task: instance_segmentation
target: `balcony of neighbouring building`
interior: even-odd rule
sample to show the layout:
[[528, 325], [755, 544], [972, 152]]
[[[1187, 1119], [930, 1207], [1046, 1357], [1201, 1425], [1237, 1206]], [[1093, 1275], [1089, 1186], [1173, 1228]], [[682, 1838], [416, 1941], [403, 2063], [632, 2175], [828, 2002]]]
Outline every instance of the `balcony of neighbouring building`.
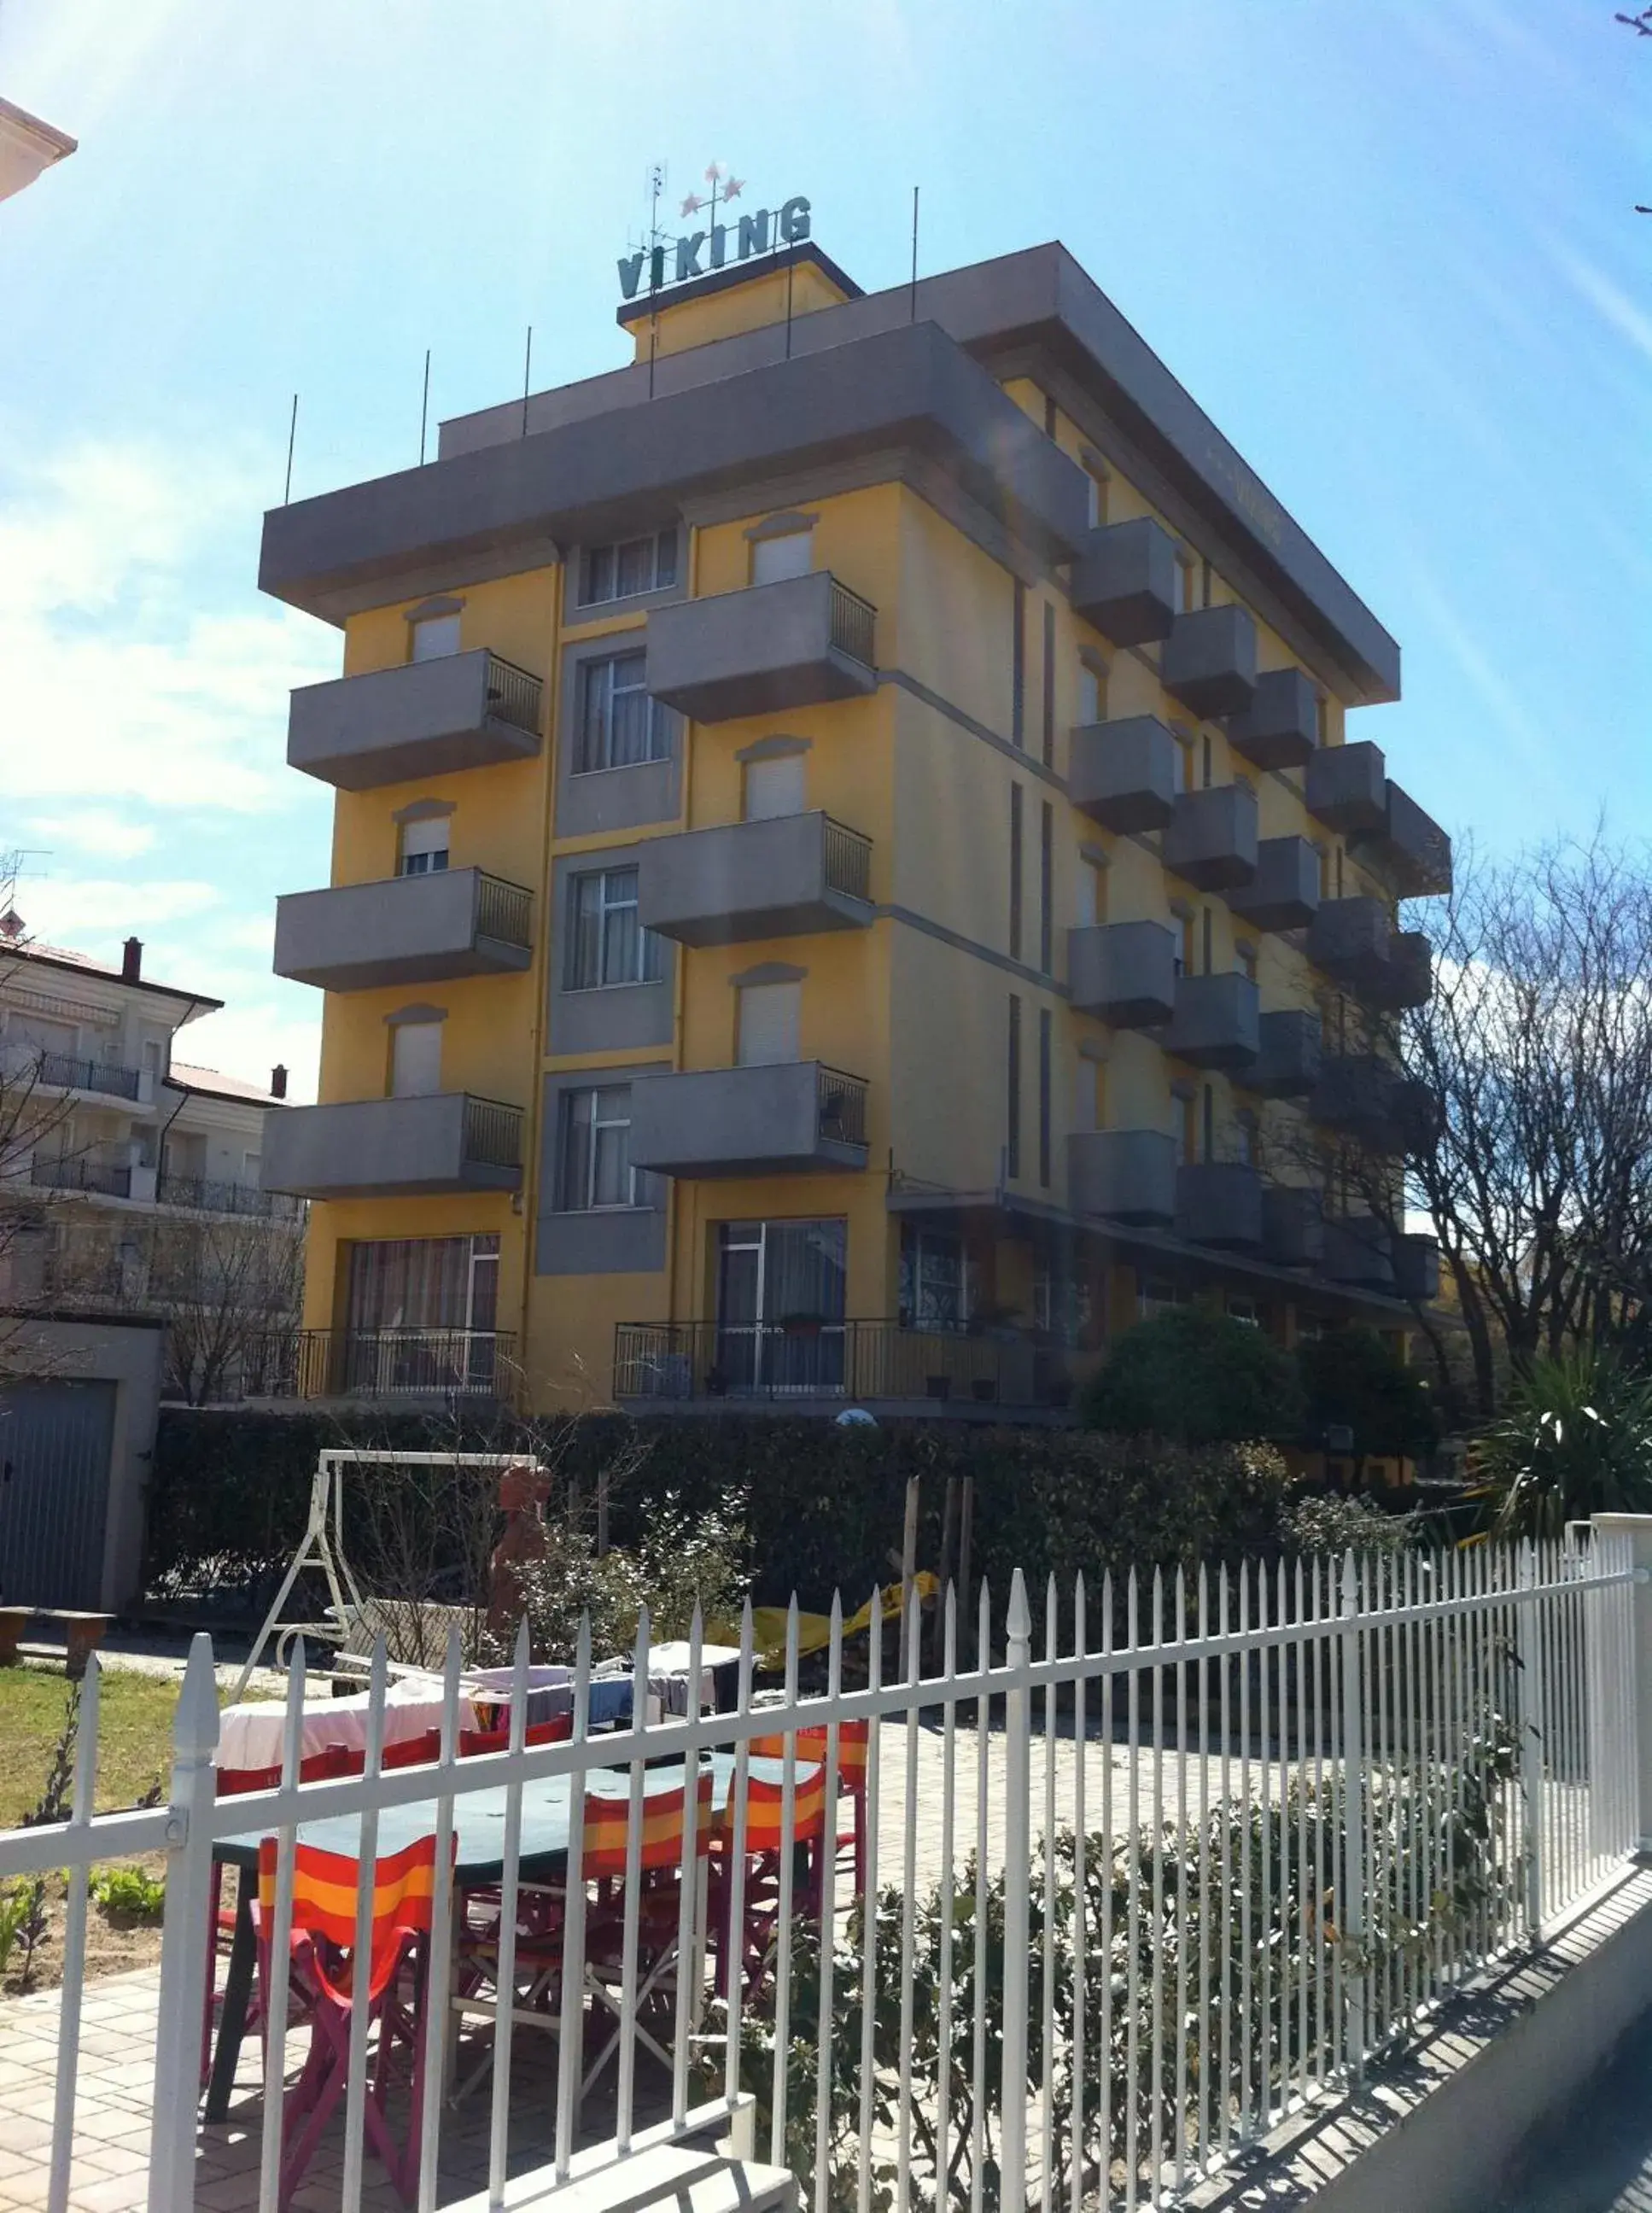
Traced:
[[428, 1195], [477, 1191], [515, 1191], [521, 1186], [522, 1111], [516, 1106], [460, 1092], [291, 1107], [265, 1117], [260, 1181], [265, 1190], [313, 1198]]
[[1173, 1012], [1178, 956], [1175, 933], [1159, 923], [1141, 921], [1084, 926], [1069, 931], [1069, 982], [1072, 1004], [1078, 1011], [1096, 1016], [1117, 1027], [1151, 1027], [1169, 1021]]
[[1309, 761], [1319, 746], [1319, 699], [1314, 686], [1301, 670], [1291, 668], [1262, 673], [1258, 675], [1250, 706], [1231, 716], [1227, 725], [1229, 741], [1259, 769], [1276, 771], [1299, 768]]
[[155, 1195], [155, 1171], [134, 1161], [130, 1146], [90, 1147], [77, 1150], [41, 1150], [34, 1154], [28, 1167], [29, 1182], [36, 1188], [98, 1198], [152, 1202]]
[[867, 1162], [866, 1082], [812, 1060], [680, 1072], [638, 1079], [631, 1084], [630, 1155], [631, 1167], [689, 1179], [802, 1172], [860, 1170]]
[[200, 1212], [289, 1222], [302, 1222], [304, 1212], [302, 1200], [246, 1182], [178, 1174], [162, 1169], [156, 1177], [155, 1198], [161, 1205]]
[[1171, 1136], [1153, 1130], [1125, 1129], [1072, 1132], [1068, 1138], [1069, 1202], [1076, 1212], [1106, 1216], [1131, 1226], [1169, 1228], [1176, 1218], [1177, 1148]]
[[1369, 741], [1319, 749], [1306, 765], [1305, 798], [1308, 811], [1331, 828], [1350, 836], [1383, 830], [1387, 820], [1387, 779], [1383, 751]]
[[714, 826], [651, 840], [641, 848], [638, 862], [638, 916], [643, 926], [686, 946], [701, 947], [869, 926], [875, 915], [870, 901], [871, 841], [822, 813], [814, 812]]
[[420, 1403], [455, 1398], [511, 1404], [515, 1399], [520, 1379], [514, 1333], [496, 1331], [406, 1326], [384, 1328], [284, 1329], [252, 1335], [240, 1351], [239, 1394], [245, 1399], [338, 1399]]
[[1369, 1212], [1325, 1219], [1320, 1273], [1327, 1282], [1342, 1288], [1392, 1295], [1395, 1288], [1392, 1235], [1386, 1227]]
[[1175, 619], [1176, 558], [1174, 543], [1159, 524], [1145, 517], [1094, 529], [1071, 572], [1070, 602], [1074, 613], [1124, 647], [1166, 638]]
[[1262, 931], [1280, 932], [1308, 926], [1320, 905], [1320, 857], [1312, 844], [1301, 837], [1288, 836], [1259, 841], [1256, 873], [1249, 883], [1234, 888], [1227, 896], [1232, 914]]
[[73, 1094], [93, 1105], [107, 1101], [120, 1106], [149, 1106], [153, 1102], [155, 1080], [152, 1072], [101, 1057], [84, 1057], [43, 1048], [19, 1037], [0, 1042], [0, 1076], [18, 1097], [32, 1089], [56, 1096]]
[[523, 972], [531, 963], [533, 897], [527, 889], [472, 867], [283, 895], [277, 901], [273, 967], [277, 975], [338, 992]]
[[1185, 974], [1175, 979], [1173, 1017], [1160, 1040], [1166, 1053], [1198, 1068], [1241, 1071], [1253, 1063], [1260, 1049], [1259, 989], [1250, 977], [1236, 972], [1195, 976]]
[[532, 758], [540, 751], [541, 686], [539, 679], [485, 649], [417, 661], [298, 688], [291, 695], [288, 742], [289, 764], [340, 789], [363, 790], [416, 778]]
[[1141, 716], [1075, 728], [1070, 734], [1069, 794], [1075, 806], [1105, 827], [1122, 833], [1161, 829], [1171, 820], [1180, 780], [1180, 752], [1168, 728], [1153, 716]]
[[1262, 1203], [1263, 1251], [1267, 1260], [1280, 1266], [1316, 1268], [1322, 1265], [1326, 1243], [1322, 1193], [1315, 1187], [1274, 1184], [1264, 1190]]
[[1259, 1047], [1256, 1058], [1242, 1074], [1244, 1088], [1268, 1097], [1302, 1097], [1312, 1094], [1318, 1082], [1321, 1063], [1320, 1022], [1317, 1014], [1298, 1009], [1278, 1009], [1262, 1013], [1258, 1019]]
[[1254, 1167], [1240, 1162], [1208, 1161], [1182, 1164], [1177, 1170], [1174, 1226], [1177, 1235], [1191, 1242], [1225, 1250], [1256, 1251], [1263, 1242], [1263, 1188], [1260, 1175]]
[[1306, 950], [1310, 962], [1375, 1009], [1393, 1011], [1426, 1003], [1431, 991], [1431, 950], [1425, 935], [1395, 931], [1387, 903], [1375, 897], [1361, 896], [1322, 903], [1307, 932]]
[[1374, 1153], [1392, 1156], [1412, 1152], [1426, 1140], [1435, 1119], [1435, 1100], [1427, 1086], [1376, 1054], [1328, 1055], [1322, 1063], [1320, 1080], [1309, 1101], [1308, 1118]]
[[867, 695], [875, 690], [875, 609], [826, 570], [655, 608], [647, 619], [647, 678], [651, 696], [698, 722], [710, 723]]
[[1164, 866], [1204, 892], [1226, 892], [1251, 882], [1256, 874], [1259, 857], [1258, 804], [1254, 793], [1241, 783], [1177, 794], [1161, 850]]
[[1448, 895], [1453, 885], [1452, 840], [1441, 826], [1399, 785], [1390, 779], [1386, 783], [1384, 821], [1381, 829], [1359, 845], [1362, 859], [1369, 855], [1400, 898]]
[[1253, 704], [1257, 681], [1257, 643], [1254, 622], [1243, 607], [1232, 604], [1208, 607], [1176, 615], [1161, 651], [1161, 678], [1163, 686], [1200, 718], [1243, 713]]
[[1406, 1233], [1393, 1240], [1393, 1263], [1395, 1292], [1399, 1296], [1421, 1303], [1430, 1302], [1438, 1297], [1440, 1287], [1440, 1262], [1437, 1240], [1429, 1234]]

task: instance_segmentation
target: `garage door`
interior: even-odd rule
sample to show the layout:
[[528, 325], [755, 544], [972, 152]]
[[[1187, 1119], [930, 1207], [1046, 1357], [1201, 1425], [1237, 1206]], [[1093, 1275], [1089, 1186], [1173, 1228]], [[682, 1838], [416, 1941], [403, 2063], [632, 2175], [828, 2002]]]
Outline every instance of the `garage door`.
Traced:
[[111, 1381], [52, 1381], [0, 1393], [0, 1602], [94, 1610], [100, 1606], [117, 1385]]

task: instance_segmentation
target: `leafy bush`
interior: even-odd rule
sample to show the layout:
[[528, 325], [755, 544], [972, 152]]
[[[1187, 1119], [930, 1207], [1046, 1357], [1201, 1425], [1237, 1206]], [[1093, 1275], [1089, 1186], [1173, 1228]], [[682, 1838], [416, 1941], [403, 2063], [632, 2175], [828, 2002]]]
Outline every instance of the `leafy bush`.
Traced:
[[1413, 1515], [1393, 1515], [1361, 1497], [1314, 1491], [1300, 1497], [1284, 1509], [1281, 1527], [1288, 1550], [1305, 1555], [1338, 1557], [1346, 1552], [1395, 1554], [1409, 1549], [1416, 1540], [1417, 1523]]
[[[589, 1613], [594, 1651], [598, 1656], [626, 1652], [635, 1645], [642, 1605], [647, 1603], [654, 1641], [686, 1637], [697, 1602], [708, 1620], [739, 1613], [745, 1590], [745, 1538], [737, 1522], [717, 1516], [692, 1519], [669, 1501], [661, 1502], [653, 1527], [635, 1551], [613, 1550], [600, 1558], [591, 1533], [563, 1521], [547, 1525], [547, 1551], [540, 1559], [517, 1569], [517, 1581], [528, 1625], [533, 1661], [572, 1661], [582, 1613]], [[510, 1658], [509, 1640], [493, 1640], [492, 1657], [503, 1661]]]
[[165, 1881], [151, 1876], [137, 1866], [119, 1865], [94, 1871], [88, 1886], [91, 1899], [112, 1921], [153, 1923], [161, 1921], [165, 1909]]
[[1260, 1331], [1225, 1316], [1187, 1306], [1138, 1324], [1122, 1336], [1080, 1397], [1080, 1419], [1091, 1429], [1132, 1436], [1149, 1433], [1186, 1444], [1295, 1440], [1302, 1427], [1301, 1393], [1296, 1369], [1290, 1356]]
[[1511, 1383], [1503, 1415], [1478, 1442], [1475, 1458], [1497, 1531], [1505, 1536], [1551, 1539], [1560, 1536], [1566, 1522], [1604, 1512], [1652, 1512], [1652, 1378], [1629, 1368], [1616, 1354], [1600, 1347], [1586, 1346], [1558, 1356], [1540, 1356]]
[[0, 1891], [0, 1982], [7, 1975], [14, 1950], [21, 1941], [25, 1947], [25, 1978], [34, 1947], [29, 1934], [36, 1922], [44, 1920], [44, 1878], [38, 1875], [20, 1878]]
[[1433, 1404], [1421, 1376], [1396, 1356], [1387, 1341], [1374, 1330], [1357, 1326], [1332, 1331], [1300, 1344], [1296, 1354], [1305, 1405], [1306, 1433], [1316, 1442], [1330, 1426], [1343, 1426], [1351, 1430], [1353, 1452], [1359, 1456], [1418, 1457], [1432, 1449], [1439, 1432]]

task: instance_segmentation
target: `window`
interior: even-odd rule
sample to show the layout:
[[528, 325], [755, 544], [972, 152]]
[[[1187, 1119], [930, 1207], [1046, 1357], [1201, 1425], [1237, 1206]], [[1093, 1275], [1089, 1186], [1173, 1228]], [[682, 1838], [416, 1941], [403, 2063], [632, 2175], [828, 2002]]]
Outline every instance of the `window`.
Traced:
[[587, 773], [666, 759], [670, 756], [670, 726], [666, 708], [650, 697], [646, 689], [646, 655], [641, 650], [585, 661], [579, 671], [580, 705], [576, 773]]
[[644, 1180], [629, 1166], [630, 1085], [621, 1084], [584, 1088], [565, 1094], [562, 1100], [558, 1203], [565, 1211], [631, 1206], [648, 1203], [639, 1187]]
[[1094, 926], [1105, 922], [1106, 916], [1106, 875], [1105, 869], [1086, 857], [1080, 863], [1077, 884], [1077, 918], [1081, 926]]
[[402, 825], [400, 834], [399, 875], [408, 876], [445, 871], [448, 866], [449, 818], [442, 816], [413, 820]]
[[391, 1095], [397, 1097], [418, 1097], [438, 1094], [441, 1089], [442, 1023], [414, 1021], [395, 1024], [392, 1030]]
[[1088, 520], [1090, 528], [1104, 527], [1106, 518], [1106, 486], [1105, 481], [1087, 467], [1086, 479]]
[[1215, 1135], [1215, 1105], [1213, 1087], [1207, 1083], [1202, 1088], [1202, 1158], [1207, 1163], [1214, 1161], [1216, 1156]]
[[1106, 719], [1102, 679], [1098, 670], [1088, 663], [1081, 662], [1077, 683], [1077, 719], [1081, 726], [1093, 725]]
[[1023, 796], [1021, 786], [1011, 784], [1009, 796], [1009, 950], [1011, 959], [1020, 959], [1022, 948], [1023, 868], [1022, 860]]
[[1038, 1125], [1039, 1181], [1041, 1187], [1048, 1189], [1052, 1180], [1052, 1092], [1053, 1024], [1051, 1009], [1040, 1009], [1039, 1019], [1039, 1121]]
[[158, 1082], [165, 1072], [165, 1047], [161, 1040], [150, 1037], [143, 1041], [141, 1049], [143, 1070], [155, 1082]]
[[747, 821], [796, 815], [805, 811], [805, 757], [802, 752], [747, 762], [744, 775], [744, 815]]
[[1100, 1064], [1082, 1054], [1076, 1064], [1074, 1104], [1074, 1128], [1080, 1131], [1093, 1131], [1104, 1126], [1100, 1084]]
[[1235, 1157], [1241, 1165], [1256, 1166], [1257, 1150], [1257, 1124], [1254, 1115], [1249, 1113], [1241, 1113], [1235, 1118], [1234, 1129]]
[[1213, 952], [1213, 924], [1211, 909], [1207, 905], [1202, 910], [1201, 926], [1202, 973], [1208, 976], [1214, 972]]
[[1045, 766], [1053, 765], [1056, 718], [1056, 628], [1055, 610], [1052, 604], [1045, 602], [1043, 612], [1042, 709], [1042, 758]]
[[751, 551], [751, 580], [753, 586], [761, 586], [810, 574], [813, 567], [813, 531], [806, 529], [752, 540]]
[[1021, 1173], [1021, 1000], [1017, 995], [1009, 995], [1007, 1057], [1007, 1109], [1005, 1169], [1007, 1179], [1018, 1178]]
[[1248, 1327], [1260, 1329], [1262, 1321], [1261, 1311], [1256, 1299], [1251, 1295], [1228, 1292], [1225, 1299], [1226, 1312], [1229, 1318]]
[[591, 606], [632, 597], [674, 586], [677, 579], [677, 531], [674, 526], [653, 534], [586, 549], [582, 564], [579, 605]]
[[1052, 440], [1057, 438], [1058, 426], [1058, 412], [1057, 404], [1052, 395], [1045, 394], [1044, 398], [1044, 424], [1045, 436]]
[[492, 1332], [496, 1324], [499, 1239], [495, 1234], [448, 1237], [362, 1241], [349, 1247], [346, 1303], [347, 1328], [351, 1332], [402, 1330]]
[[919, 1229], [906, 1222], [902, 1226], [899, 1314], [902, 1326], [947, 1332], [961, 1328], [969, 1319], [968, 1277], [962, 1240], [954, 1235]]
[[1253, 984], [1257, 980], [1258, 951], [1254, 944], [1236, 941], [1235, 952], [1241, 972]]
[[1039, 966], [1044, 973], [1053, 972], [1053, 805], [1045, 802], [1041, 808], [1040, 850]]
[[251, 1187], [259, 1185], [261, 1167], [261, 1155], [259, 1151], [248, 1150], [243, 1152], [241, 1181]]
[[1024, 743], [1026, 591], [1018, 577], [1013, 581], [1012, 599], [1012, 666], [1011, 735], [1017, 747]]
[[737, 1017], [737, 1063], [743, 1066], [795, 1064], [801, 1059], [801, 982], [790, 980], [742, 985], [739, 988]]
[[1196, 1113], [1193, 1094], [1189, 1091], [1173, 1098], [1173, 1137], [1175, 1146], [1175, 1162], [1178, 1167], [1188, 1164], [1196, 1159], [1195, 1121]]
[[1208, 610], [1213, 604], [1213, 573], [1209, 558], [1202, 558], [1200, 570], [1200, 606]]
[[722, 1389], [731, 1393], [842, 1392], [844, 1381], [847, 1223], [841, 1218], [725, 1222], [719, 1226], [716, 1254], [716, 1366]]
[[1155, 1315], [1191, 1303], [1189, 1293], [1182, 1287], [1165, 1279], [1142, 1277], [1139, 1281], [1138, 1301], [1141, 1318], [1147, 1320]]
[[1173, 576], [1173, 613], [1181, 614], [1191, 611], [1193, 606], [1193, 565], [1190, 558], [1179, 553], [1176, 557]]
[[1202, 734], [1201, 743], [1201, 763], [1202, 789], [1210, 789], [1213, 783], [1213, 750], [1210, 733]]
[[634, 865], [580, 875], [575, 879], [569, 972], [566, 989], [586, 990], [661, 981], [665, 972], [661, 940], [640, 926], [638, 918], [638, 870]]
[[411, 658], [416, 662], [456, 655], [460, 650], [460, 615], [455, 612], [422, 618], [411, 623]]

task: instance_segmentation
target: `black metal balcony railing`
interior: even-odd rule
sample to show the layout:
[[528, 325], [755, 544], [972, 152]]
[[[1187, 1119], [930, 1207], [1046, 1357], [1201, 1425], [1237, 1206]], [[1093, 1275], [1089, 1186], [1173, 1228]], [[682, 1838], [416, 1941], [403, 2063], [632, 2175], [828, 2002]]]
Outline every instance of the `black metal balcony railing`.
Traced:
[[130, 1163], [118, 1164], [76, 1155], [35, 1155], [32, 1162], [31, 1182], [37, 1187], [68, 1191], [81, 1191], [113, 1197], [130, 1198], [132, 1172]]
[[80, 1058], [58, 1052], [41, 1051], [36, 1062], [36, 1080], [45, 1086], [93, 1092], [104, 1095], [137, 1100], [141, 1087], [141, 1071], [122, 1064]]
[[826, 889], [863, 900], [869, 899], [871, 840], [828, 816], [824, 817], [824, 871]]
[[817, 1073], [817, 1094], [820, 1137], [824, 1140], [860, 1146], [866, 1145], [866, 1113], [867, 1082], [820, 1064]]
[[511, 946], [526, 947], [531, 945], [532, 893], [526, 887], [483, 872], [479, 875], [476, 918], [476, 934]]
[[468, 1095], [465, 1103], [462, 1149], [465, 1161], [507, 1169], [521, 1166], [522, 1110], [511, 1105]]
[[540, 680], [497, 655], [489, 653], [486, 679], [486, 695], [488, 716], [537, 735], [540, 726], [542, 688]]
[[512, 1333], [492, 1331], [405, 1327], [375, 1330], [298, 1329], [271, 1332], [250, 1344], [243, 1360], [242, 1388], [246, 1397], [296, 1399], [340, 1397], [465, 1396], [509, 1399], [513, 1395], [515, 1340]]
[[157, 1177], [156, 1201], [172, 1206], [259, 1219], [296, 1221], [302, 1217], [303, 1201], [286, 1194], [264, 1191], [258, 1186], [236, 1181], [204, 1179], [162, 1172]]
[[875, 607], [833, 578], [831, 588], [829, 644], [833, 648], [869, 668], [875, 667]]
[[892, 1401], [1055, 1407], [1066, 1404], [1072, 1385], [1067, 1350], [1025, 1335], [913, 1327], [893, 1320], [835, 1320], [796, 1316], [774, 1322], [697, 1322], [619, 1325], [615, 1334], [615, 1397], [668, 1403], [826, 1397], [852, 1401]]

